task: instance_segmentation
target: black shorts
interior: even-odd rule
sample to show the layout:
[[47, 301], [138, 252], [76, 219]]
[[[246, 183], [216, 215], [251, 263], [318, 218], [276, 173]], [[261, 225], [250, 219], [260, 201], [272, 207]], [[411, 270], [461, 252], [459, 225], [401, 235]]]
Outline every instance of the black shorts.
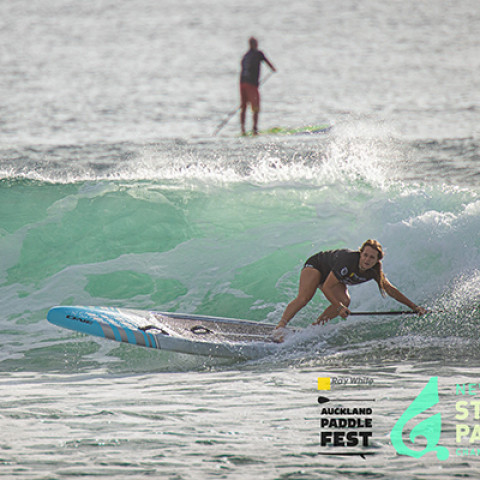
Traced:
[[304, 264], [304, 268], [313, 268], [319, 271], [321, 274], [320, 286], [324, 283], [327, 277], [331, 270], [331, 268], [323, 261], [321, 253], [317, 253], [309, 258]]

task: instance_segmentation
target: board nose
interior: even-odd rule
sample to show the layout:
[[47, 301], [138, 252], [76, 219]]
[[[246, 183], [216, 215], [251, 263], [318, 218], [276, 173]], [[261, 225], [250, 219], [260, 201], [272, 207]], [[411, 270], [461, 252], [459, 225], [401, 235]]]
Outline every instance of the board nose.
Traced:
[[63, 315], [61, 312], [62, 308], [58, 306], [57, 306], [50, 308], [50, 309], [47, 314], [47, 320], [51, 323], [56, 325], [60, 325], [60, 321], [63, 317]]

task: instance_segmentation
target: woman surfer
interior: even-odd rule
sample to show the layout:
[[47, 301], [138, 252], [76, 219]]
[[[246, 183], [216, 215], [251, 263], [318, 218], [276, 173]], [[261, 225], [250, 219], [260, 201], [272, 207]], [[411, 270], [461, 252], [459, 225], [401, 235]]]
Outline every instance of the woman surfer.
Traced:
[[[355, 251], [344, 249], [320, 252], [309, 258], [301, 271], [299, 289], [297, 297], [288, 304], [276, 329], [283, 329], [301, 308], [307, 305], [314, 295], [317, 288], [321, 290], [330, 304], [313, 324], [324, 324], [339, 315], [343, 318], [347, 318], [350, 313], [348, 307], [350, 303], [350, 297], [346, 286], [363, 283], [373, 279], [377, 282], [382, 297], [387, 294], [399, 302], [404, 304], [419, 314], [427, 313], [424, 307], [418, 306], [410, 300], [388, 281], [383, 272], [381, 261], [384, 255], [382, 247], [377, 240], [367, 240], [361, 247], [359, 251]], [[275, 336], [282, 342], [280, 334]]]

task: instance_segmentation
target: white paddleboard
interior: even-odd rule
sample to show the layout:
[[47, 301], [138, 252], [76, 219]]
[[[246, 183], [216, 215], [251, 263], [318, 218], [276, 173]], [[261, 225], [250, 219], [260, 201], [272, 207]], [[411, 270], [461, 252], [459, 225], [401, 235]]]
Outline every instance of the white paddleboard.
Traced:
[[276, 325], [243, 320], [195, 315], [103, 307], [59, 306], [51, 308], [47, 316], [48, 321], [58, 326], [79, 332], [133, 345], [191, 354], [236, 358], [256, 358], [277, 352], [281, 345], [273, 341], [272, 335]]

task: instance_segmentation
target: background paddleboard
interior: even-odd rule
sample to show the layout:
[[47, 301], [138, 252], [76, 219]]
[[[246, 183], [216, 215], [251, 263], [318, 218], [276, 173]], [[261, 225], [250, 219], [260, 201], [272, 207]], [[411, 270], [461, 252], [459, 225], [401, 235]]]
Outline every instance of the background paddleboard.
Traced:
[[58, 306], [49, 310], [47, 318], [52, 324], [75, 331], [133, 345], [191, 354], [225, 357], [234, 357], [253, 358], [273, 353], [282, 346], [274, 342], [272, 335], [276, 325], [243, 320], [183, 314], [104, 307]]
[[260, 132], [260, 134], [267, 134], [276, 135], [274, 134], [283, 135], [290, 135], [313, 134], [326, 133], [332, 129], [333, 127], [327, 124], [321, 125], [312, 125], [292, 128], [288, 127], [274, 127], [270, 129]]
[[[313, 125], [298, 127], [282, 127], [278, 126], [265, 130], [258, 131], [258, 135], [311, 135], [315, 134], [328, 133], [333, 127], [332, 125], [325, 124], [321, 125]], [[247, 132], [246, 136], [253, 136], [252, 132]]]

